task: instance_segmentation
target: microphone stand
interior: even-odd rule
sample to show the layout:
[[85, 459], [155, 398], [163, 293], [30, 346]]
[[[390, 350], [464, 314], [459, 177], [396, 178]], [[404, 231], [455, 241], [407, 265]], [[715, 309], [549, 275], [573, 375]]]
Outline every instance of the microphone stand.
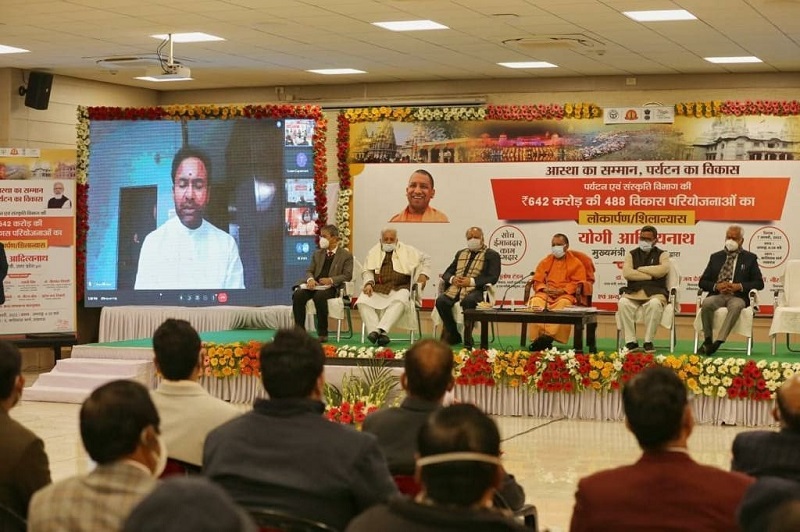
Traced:
[[[498, 310], [503, 310], [504, 302], [505, 304], [505, 299], [507, 295], [511, 288], [518, 286], [522, 282], [534, 276], [533, 272], [517, 280], [507, 287], [502, 297], [500, 306]], [[515, 310], [514, 306], [515, 304], [512, 298], [512, 309], [510, 310]]]

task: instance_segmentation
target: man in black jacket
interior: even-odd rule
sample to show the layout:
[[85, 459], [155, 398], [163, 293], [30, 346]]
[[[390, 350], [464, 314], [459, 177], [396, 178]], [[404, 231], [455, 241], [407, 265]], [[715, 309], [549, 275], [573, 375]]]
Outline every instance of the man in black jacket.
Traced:
[[[736, 323], [742, 310], [750, 305], [749, 292], [754, 289], [761, 291], [764, 287], [763, 278], [759, 268], [756, 255], [743, 249], [743, 229], [737, 225], [731, 225], [726, 232], [724, 249], [712, 254], [699, 282], [699, 288], [710, 293], [702, 302], [701, 317], [705, 339], [697, 354], [711, 355], [719, 349]], [[720, 328], [716, 341], [713, 340], [713, 323], [716, 310], [726, 306], [728, 313]]]

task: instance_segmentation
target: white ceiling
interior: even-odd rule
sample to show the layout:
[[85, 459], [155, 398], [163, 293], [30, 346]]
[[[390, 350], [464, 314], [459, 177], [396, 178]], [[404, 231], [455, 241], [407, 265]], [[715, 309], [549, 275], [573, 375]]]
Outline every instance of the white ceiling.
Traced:
[[[174, 0], [170, 3], [152, 0], [0, 0], [0, 44], [29, 49], [31, 53], [0, 55], [0, 67], [42, 70], [64, 75], [163, 90], [415, 81], [620, 75], [788, 72], [800, 72], [800, 0]], [[195, 81], [155, 84], [132, 79], [144, 70], [124, 68], [114, 73], [97, 65], [99, 59], [110, 56], [154, 55], [158, 42], [151, 34], [201, 31], [226, 38], [224, 42], [175, 44], [176, 57], [190, 67]], [[623, 10], [686, 9], [698, 17], [696, 21], [637, 23], [620, 14]], [[450, 30], [396, 33], [374, 27], [372, 21], [430, 19], [450, 27]], [[576, 34], [597, 42], [592, 46], [547, 45], [524, 47], [507, 41]], [[702, 60], [707, 56], [737, 56], [754, 55], [765, 61], [761, 64], [715, 65]], [[526, 60], [549, 61], [560, 68], [537, 70], [511, 70], [495, 63]], [[348, 67], [368, 71], [362, 75], [325, 76], [304, 72], [308, 69]]]

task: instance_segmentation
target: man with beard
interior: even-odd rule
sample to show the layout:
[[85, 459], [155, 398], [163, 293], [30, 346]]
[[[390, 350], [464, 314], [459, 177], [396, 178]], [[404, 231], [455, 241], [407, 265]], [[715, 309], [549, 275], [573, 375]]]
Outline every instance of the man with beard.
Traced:
[[187, 146], [178, 151], [173, 160], [172, 169], [173, 196], [177, 217], [172, 218], [145, 238], [140, 255], [135, 285], [135, 289], [244, 289], [243, 269], [236, 242], [229, 234], [219, 229], [204, 219], [204, 214], [210, 198], [209, 177], [211, 170], [210, 160], [202, 152]]

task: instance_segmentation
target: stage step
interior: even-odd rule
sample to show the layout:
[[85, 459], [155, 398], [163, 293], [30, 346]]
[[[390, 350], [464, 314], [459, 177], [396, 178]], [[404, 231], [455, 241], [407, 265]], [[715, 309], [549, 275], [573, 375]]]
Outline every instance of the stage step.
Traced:
[[24, 391], [24, 399], [34, 401], [65, 402], [80, 403], [96, 388], [110, 381], [122, 379], [136, 380], [151, 389], [155, 382], [154, 370], [152, 362], [147, 361], [104, 359], [63, 359], [58, 362], [51, 372], [39, 375], [35, 383]]

